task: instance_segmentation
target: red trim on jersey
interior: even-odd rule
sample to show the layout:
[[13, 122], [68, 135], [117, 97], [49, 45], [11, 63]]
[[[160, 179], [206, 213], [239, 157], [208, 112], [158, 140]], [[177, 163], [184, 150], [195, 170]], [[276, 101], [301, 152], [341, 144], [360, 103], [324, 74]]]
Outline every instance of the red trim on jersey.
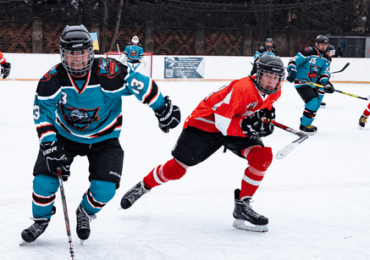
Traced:
[[68, 76], [73, 86], [79, 94], [82, 94], [89, 82], [91, 74], [91, 69], [88, 73], [88, 75], [85, 83], [82, 89], [80, 90], [77, 86], [77, 85], [74, 81], [73, 77], [68, 73]]

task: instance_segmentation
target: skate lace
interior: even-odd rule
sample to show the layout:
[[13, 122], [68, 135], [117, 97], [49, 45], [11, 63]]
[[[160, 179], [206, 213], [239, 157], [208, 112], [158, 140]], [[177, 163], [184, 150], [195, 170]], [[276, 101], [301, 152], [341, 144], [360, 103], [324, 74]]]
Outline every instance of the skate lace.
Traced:
[[28, 229], [35, 237], [37, 237], [42, 233], [43, 233], [46, 228], [48, 224], [46, 221], [46, 223], [42, 223], [36, 222]]
[[78, 217], [77, 224], [78, 229], [89, 229], [89, 224], [92, 220], [96, 218], [96, 216], [94, 215], [90, 215], [85, 212], [84, 213], [84, 209], [80, 208], [78, 213], [77, 216]]
[[254, 211], [250, 205], [245, 203], [244, 204], [244, 209], [247, 215], [252, 216], [254, 218], [258, 218], [262, 215], [260, 215]]
[[135, 187], [127, 196], [126, 198], [133, 204], [134, 202], [144, 194], [146, 193], [144, 189], [140, 186], [139, 187]]

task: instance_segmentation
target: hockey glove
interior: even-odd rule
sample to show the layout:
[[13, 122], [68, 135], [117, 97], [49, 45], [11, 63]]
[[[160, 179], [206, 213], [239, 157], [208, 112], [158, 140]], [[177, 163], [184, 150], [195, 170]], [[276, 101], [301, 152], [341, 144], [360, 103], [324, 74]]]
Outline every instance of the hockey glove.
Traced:
[[68, 157], [63, 144], [57, 141], [55, 142], [48, 142], [40, 144], [40, 150], [42, 151], [44, 158], [46, 164], [49, 171], [57, 175], [57, 168], [60, 167], [63, 180], [64, 181], [66, 181], [70, 175], [70, 165], [72, 161], [72, 160]]
[[293, 83], [297, 75], [297, 71], [295, 67], [296, 66], [289, 66], [287, 70], [288, 71], [288, 75], [287, 80], [291, 83]]
[[244, 134], [250, 139], [258, 138], [259, 137], [259, 133], [261, 129], [262, 125], [262, 121], [260, 121], [259, 113], [257, 110], [252, 116], [248, 117], [247, 117], [242, 121], [241, 128]]
[[4, 64], [1, 64], [1, 74], [3, 75], [3, 79], [7, 78], [8, 77], [10, 73], [11, 65], [9, 62], [5, 62]]
[[324, 83], [323, 84], [323, 85], [325, 88], [324, 87], [325, 93], [329, 93], [330, 94], [334, 93], [334, 89], [335, 90], [331, 82], [327, 81]]
[[162, 109], [154, 111], [157, 118], [159, 122], [159, 127], [164, 133], [168, 133], [169, 129], [173, 129], [174, 128], [180, 123], [181, 119], [181, 115], [180, 110], [176, 105], [172, 105], [172, 103], [169, 97], [167, 95], [165, 98], [165, 105]]
[[[262, 121], [262, 126], [260, 131], [260, 135], [261, 137], [265, 137], [273, 133], [274, 129], [274, 125], [272, 124], [266, 123]], [[276, 116], [275, 115], [275, 109], [273, 106], [270, 111], [266, 108], [262, 110], [258, 111], [260, 112], [260, 118], [264, 117], [268, 119], [269, 120], [275, 120]]]

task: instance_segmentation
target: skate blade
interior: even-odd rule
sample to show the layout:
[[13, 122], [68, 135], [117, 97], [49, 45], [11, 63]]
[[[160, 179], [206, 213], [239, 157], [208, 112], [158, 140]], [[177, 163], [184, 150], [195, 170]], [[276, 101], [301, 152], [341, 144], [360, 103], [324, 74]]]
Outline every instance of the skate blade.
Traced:
[[81, 238], [80, 243], [83, 247], [84, 243], [85, 240], [82, 240]]
[[233, 227], [237, 229], [249, 231], [258, 232], [267, 232], [268, 230], [268, 225], [254, 225], [247, 221], [238, 219], [235, 219], [233, 223]]

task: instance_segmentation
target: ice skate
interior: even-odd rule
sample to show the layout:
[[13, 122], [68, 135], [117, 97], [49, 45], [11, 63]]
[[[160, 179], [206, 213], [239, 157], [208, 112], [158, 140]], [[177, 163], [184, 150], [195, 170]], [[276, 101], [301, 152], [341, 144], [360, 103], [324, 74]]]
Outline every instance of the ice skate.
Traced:
[[121, 206], [123, 209], [127, 209], [131, 207], [140, 197], [149, 192], [149, 190], [144, 187], [144, 183], [142, 181], [138, 183], [132, 188], [122, 197], [121, 202]]
[[50, 219], [44, 218], [34, 218], [32, 219], [36, 222], [33, 224], [28, 228], [22, 231], [21, 235], [23, 240], [26, 242], [32, 242], [36, 240], [41, 234], [43, 234], [46, 229], [47, 228], [50, 221]]
[[317, 127], [313, 126], [314, 125], [304, 126], [301, 124], [299, 130], [300, 128], [300, 131], [306, 134], [311, 136], [315, 134], [317, 131]]
[[362, 115], [359, 120], [359, 128], [362, 129], [364, 128], [367, 121], [367, 117], [363, 115]]
[[233, 223], [233, 227], [243, 230], [259, 232], [264, 232], [268, 231], [268, 219], [265, 217], [255, 212], [250, 205], [250, 198], [242, 200], [239, 199], [240, 190], [236, 188], [235, 193], [235, 206], [234, 210], [233, 215], [235, 219]]
[[87, 240], [89, 237], [91, 232], [90, 227], [90, 222], [97, 217], [95, 216], [97, 215], [90, 215], [84, 210], [80, 204], [76, 211], [77, 223], [76, 232], [81, 241], [81, 245], [83, 245], [84, 240]]

